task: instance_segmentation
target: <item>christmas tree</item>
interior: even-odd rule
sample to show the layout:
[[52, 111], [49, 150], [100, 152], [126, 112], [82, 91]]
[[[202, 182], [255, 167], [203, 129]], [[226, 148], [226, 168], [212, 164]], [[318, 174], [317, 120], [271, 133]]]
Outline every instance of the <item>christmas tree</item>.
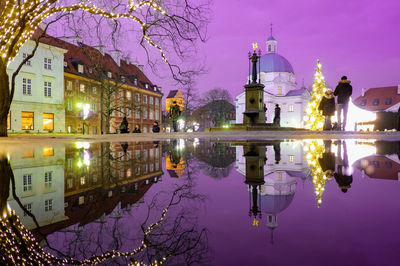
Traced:
[[309, 102], [306, 110], [307, 114], [304, 118], [306, 123], [305, 128], [316, 131], [317, 130], [322, 130], [324, 125], [324, 117], [318, 109], [322, 97], [327, 89], [326, 88], [324, 77], [322, 74], [320, 61], [318, 59], [317, 64], [317, 69], [314, 75], [314, 82], [312, 86], [313, 87], [311, 100]]

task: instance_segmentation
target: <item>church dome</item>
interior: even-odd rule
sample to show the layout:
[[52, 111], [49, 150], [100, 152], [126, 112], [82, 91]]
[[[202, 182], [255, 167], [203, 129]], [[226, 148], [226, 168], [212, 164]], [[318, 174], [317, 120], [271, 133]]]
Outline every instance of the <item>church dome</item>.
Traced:
[[261, 208], [265, 213], [269, 214], [273, 214], [275, 215], [281, 212], [287, 208], [291, 203], [294, 197], [294, 194], [290, 194], [288, 195], [265, 195], [261, 197]]
[[262, 56], [261, 55], [260, 71], [265, 73], [274, 72], [284, 72], [293, 73], [294, 75], [294, 71], [290, 63], [287, 59], [280, 55], [276, 53], [268, 53]]

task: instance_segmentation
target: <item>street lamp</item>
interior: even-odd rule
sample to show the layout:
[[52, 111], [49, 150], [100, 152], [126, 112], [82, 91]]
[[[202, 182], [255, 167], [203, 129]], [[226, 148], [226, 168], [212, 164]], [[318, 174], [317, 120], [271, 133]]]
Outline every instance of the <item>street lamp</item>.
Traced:
[[90, 104], [77, 103], [77, 107], [80, 109], [82, 109], [82, 133], [84, 136], [84, 128], [85, 124], [84, 122], [87, 117], [88, 117], [90, 110]]

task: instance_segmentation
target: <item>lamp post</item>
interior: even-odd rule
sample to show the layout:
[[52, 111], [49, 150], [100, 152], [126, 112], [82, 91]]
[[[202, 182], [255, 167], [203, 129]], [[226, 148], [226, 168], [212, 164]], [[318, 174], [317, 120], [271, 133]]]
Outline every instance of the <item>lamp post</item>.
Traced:
[[82, 132], [83, 136], [85, 132], [84, 129], [85, 124], [84, 122], [87, 117], [88, 117], [90, 110], [90, 105], [88, 104], [79, 103], [78, 102], [77, 107], [82, 110]]

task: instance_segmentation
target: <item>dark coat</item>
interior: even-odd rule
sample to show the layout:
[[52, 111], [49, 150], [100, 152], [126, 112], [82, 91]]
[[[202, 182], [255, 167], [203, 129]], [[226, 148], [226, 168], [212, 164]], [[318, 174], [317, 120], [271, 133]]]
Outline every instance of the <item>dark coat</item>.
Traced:
[[337, 103], [340, 104], [345, 104], [349, 102], [349, 99], [352, 94], [352, 86], [350, 85], [351, 81], [347, 80], [341, 80], [337, 86], [334, 92], [334, 95], [337, 96]]
[[279, 107], [275, 107], [275, 111], [274, 109], [275, 113], [275, 118], [280, 118], [281, 108]]
[[140, 128], [135, 128], [132, 133], [141, 133], [141, 132]]
[[124, 117], [119, 128], [120, 129], [120, 133], [128, 133], [128, 122], [126, 118], [127, 117]]
[[152, 131], [153, 133], [157, 133], [160, 132], [160, 128], [159, 125], [153, 125]]
[[326, 95], [324, 95], [319, 105], [318, 110], [322, 111], [322, 114], [325, 116], [333, 116], [335, 111], [335, 101], [333, 96], [330, 97]]
[[334, 176], [335, 179], [340, 188], [350, 188], [353, 180], [352, 175], [348, 176], [349, 175], [344, 175], [335, 173]]
[[325, 152], [322, 157], [318, 159], [319, 163], [321, 167], [321, 170], [324, 172], [328, 170], [334, 171], [335, 169], [335, 157], [334, 153], [330, 152]]

